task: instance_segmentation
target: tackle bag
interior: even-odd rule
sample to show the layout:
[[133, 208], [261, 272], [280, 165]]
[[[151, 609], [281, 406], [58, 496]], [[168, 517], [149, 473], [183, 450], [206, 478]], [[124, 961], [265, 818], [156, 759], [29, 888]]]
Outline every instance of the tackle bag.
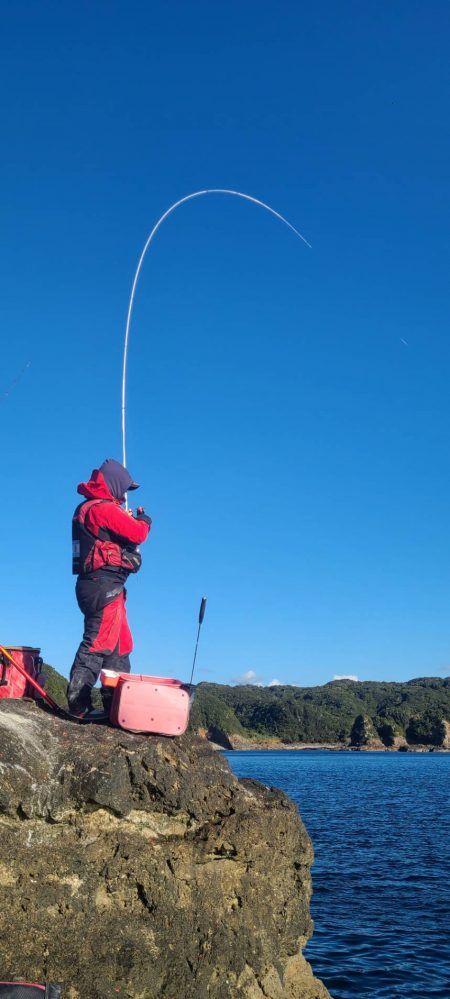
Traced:
[[193, 688], [176, 679], [122, 673], [118, 673], [105, 669], [100, 672], [100, 680], [104, 688], [114, 690], [110, 715], [111, 723], [128, 731], [169, 736], [180, 736], [185, 732], [188, 725]]
[[52, 984], [42, 985], [19, 982], [0, 982], [0, 999], [39, 999], [61, 999], [61, 990], [59, 986]]
[[[0, 698], [13, 698], [32, 697], [36, 696], [32, 685], [27, 680], [1, 652], [0, 654]], [[25, 669], [29, 676], [43, 686], [45, 682], [45, 677], [41, 672], [42, 660], [40, 656], [40, 649], [25, 646], [9, 647], [5, 646], [7, 652]]]

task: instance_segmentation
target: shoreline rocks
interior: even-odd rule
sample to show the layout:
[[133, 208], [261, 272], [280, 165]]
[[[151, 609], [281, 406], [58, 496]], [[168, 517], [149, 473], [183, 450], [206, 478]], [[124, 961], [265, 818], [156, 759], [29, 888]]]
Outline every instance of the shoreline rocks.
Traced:
[[398, 752], [450, 752], [450, 723], [443, 722], [443, 738], [441, 744], [425, 743], [408, 743], [407, 739], [402, 735], [393, 734], [389, 746], [385, 743], [372, 732], [366, 730], [365, 738], [355, 742], [329, 743], [284, 742], [275, 737], [246, 737], [239, 735], [227, 734], [218, 729], [214, 729], [214, 737], [208, 729], [197, 732], [201, 737], [208, 741], [215, 750], [239, 751], [280, 750], [303, 751], [319, 751], [324, 750], [338, 752], [383, 752], [387, 753]]
[[313, 932], [310, 913], [312, 845], [294, 805], [282, 792], [251, 780], [237, 781], [222, 754], [213, 752], [206, 740], [190, 734], [176, 740], [128, 734], [107, 726], [79, 725], [60, 719], [28, 701], [0, 701], [0, 827], [3, 847], [0, 862], [0, 963], [3, 977], [61, 981], [65, 999], [108, 999], [113, 996], [139, 999], [330, 999], [325, 986], [317, 980], [300, 952]]

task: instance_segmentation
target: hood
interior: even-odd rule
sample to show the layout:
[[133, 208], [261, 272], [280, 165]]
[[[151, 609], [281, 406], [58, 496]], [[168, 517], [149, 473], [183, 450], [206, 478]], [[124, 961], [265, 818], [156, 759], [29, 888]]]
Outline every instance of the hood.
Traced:
[[107, 485], [104, 477], [101, 471], [95, 468], [92, 473], [89, 481], [80, 483], [77, 487], [77, 492], [89, 499], [100, 499], [115, 500]]
[[79, 484], [77, 491], [82, 494], [90, 498], [107, 499], [114, 499], [122, 503], [125, 499], [125, 495], [127, 491], [138, 488], [132, 477], [126, 468], [114, 459], [106, 459], [99, 469], [94, 469], [88, 482]]
[[126, 468], [115, 459], [109, 458], [104, 461], [99, 470], [103, 476], [107, 486], [113, 497], [117, 499], [122, 503], [125, 499], [125, 494], [130, 490], [138, 488], [138, 484], [134, 482], [132, 477]]

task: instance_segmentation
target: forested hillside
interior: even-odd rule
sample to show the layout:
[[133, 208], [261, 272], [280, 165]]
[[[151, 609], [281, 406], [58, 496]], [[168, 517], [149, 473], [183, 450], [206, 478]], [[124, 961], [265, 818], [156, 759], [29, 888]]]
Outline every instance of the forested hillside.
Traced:
[[387, 746], [399, 735], [403, 735], [411, 743], [441, 743], [443, 734], [443, 720], [450, 720], [450, 678], [419, 678], [403, 683], [357, 682], [349, 680], [333, 681], [322, 686], [305, 688], [290, 686], [263, 687], [247, 686], [225, 686], [205, 683], [198, 686], [192, 712], [192, 726], [208, 728], [215, 726], [230, 734], [248, 734], [258, 736], [274, 736], [285, 742], [344, 743], [349, 741], [356, 721], [361, 718], [371, 722], [375, 732]]

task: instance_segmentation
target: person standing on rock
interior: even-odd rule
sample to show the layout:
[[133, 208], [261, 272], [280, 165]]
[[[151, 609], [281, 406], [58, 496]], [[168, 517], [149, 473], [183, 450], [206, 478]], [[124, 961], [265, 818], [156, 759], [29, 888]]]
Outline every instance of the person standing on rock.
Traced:
[[[87, 498], [76, 508], [72, 523], [73, 573], [78, 575], [76, 586], [77, 601], [84, 618], [84, 634], [71, 669], [67, 695], [69, 710], [75, 715], [83, 715], [92, 709], [91, 691], [103, 667], [119, 672], [130, 672], [129, 656], [133, 646], [125, 608], [126, 590], [124, 585], [130, 573], [137, 573], [141, 564], [141, 556], [137, 546], [146, 540], [151, 527], [151, 518], [139, 507], [135, 516], [123, 509], [126, 492], [139, 488], [125, 467], [113, 459], [106, 459], [99, 469], [94, 469], [88, 482], [78, 484], [77, 492]], [[102, 695], [105, 710], [109, 713], [109, 692], [105, 690]]]

